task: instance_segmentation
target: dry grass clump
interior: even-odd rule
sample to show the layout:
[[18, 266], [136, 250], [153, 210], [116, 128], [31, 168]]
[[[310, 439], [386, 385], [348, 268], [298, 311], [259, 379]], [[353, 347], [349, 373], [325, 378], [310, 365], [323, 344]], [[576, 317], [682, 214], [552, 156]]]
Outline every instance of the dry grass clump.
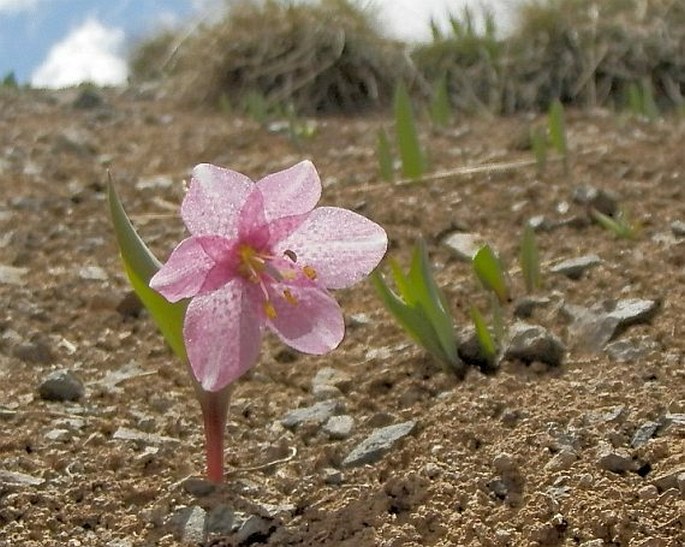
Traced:
[[446, 36], [436, 33], [432, 43], [415, 49], [414, 57], [420, 70], [432, 81], [446, 74], [453, 104], [464, 110], [486, 107], [490, 112], [503, 113], [525, 110], [545, 110], [554, 99], [580, 106], [622, 106], [627, 105], [629, 90], [636, 87], [650, 90], [661, 107], [679, 107], [684, 104], [685, 82], [685, 3], [681, 0], [529, 0], [520, 5], [517, 23], [510, 35], [504, 37], [495, 31], [492, 16], [484, 13], [485, 24], [483, 29], [473, 24], [473, 16], [468, 12], [452, 20], [452, 32]]
[[389, 103], [395, 85], [411, 66], [405, 59], [402, 45], [382, 37], [374, 25], [372, 14], [348, 0], [320, 0], [316, 3], [287, 3], [267, 0], [263, 2], [243, 2], [233, 6], [223, 19], [213, 24], [200, 26], [184, 41], [178, 45], [166, 67], [170, 75], [169, 82], [182, 99], [197, 104], [216, 105], [227, 100], [234, 106], [239, 106], [256, 94], [263, 98], [266, 106], [288, 105], [300, 114], [351, 112]]

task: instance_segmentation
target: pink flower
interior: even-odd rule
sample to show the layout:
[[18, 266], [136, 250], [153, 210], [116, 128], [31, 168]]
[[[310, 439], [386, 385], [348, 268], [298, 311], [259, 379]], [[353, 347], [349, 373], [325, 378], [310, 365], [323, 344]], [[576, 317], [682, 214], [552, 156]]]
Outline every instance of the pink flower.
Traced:
[[337, 347], [344, 335], [344, 323], [341, 309], [327, 290], [347, 287], [362, 279], [376, 267], [387, 249], [387, 236], [380, 226], [352, 211], [334, 207], [315, 207], [321, 195], [320, 179], [312, 162], [303, 161], [288, 169], [268, 176], [255, 183], [240, 173], [208, 164], [200, 164], [194, 168], [190, 187], [180, 212], [191, 235], [175, 248], [168, 260], [150, 281], [150, 286], [172, 302], [190, 298], [184, 322], [184, 338], [190, 366], [203, 391], [216, 392], [229, 385], [250, 368], [257, 361], [263, 328], [267, 327], [289, 346], [306, 353], [323, 354]]

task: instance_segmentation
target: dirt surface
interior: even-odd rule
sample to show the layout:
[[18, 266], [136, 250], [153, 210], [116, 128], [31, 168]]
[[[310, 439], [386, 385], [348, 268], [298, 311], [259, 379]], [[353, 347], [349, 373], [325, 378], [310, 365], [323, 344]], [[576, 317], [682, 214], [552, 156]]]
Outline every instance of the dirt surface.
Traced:
[[[410, 186], [380, 182], [374, 150], [379, 119], [318, 119], [315, 137], [298, 143], [249, 121], [214, 112], [187, 111], [139, 92], [97, 92], [103, 103], [86, 109], [73, 106], [79, 91], [48, 93], [28, 91], [0, 96], [0, 546], [44, 546], [234, 545], [238, 544], [384, 546], [457, 545], [472, 546], [557, 545], [670, 547], [685, 544], [685, 346], [685, 243], [671, 232], [672, 221], [685, 221], [685, 123], [675, 119], [649, 124], [603, 111], [567, 114], [571, 173], [566, 177], [558, 161], [539, 174], [534, 165], [456, 173]], [[106, 168], [112, 171], [127, 209], [144, 238], [162, 259], [185, 234], [177, 212], [190, 169], [200, 161], [236, 168], [255, 179], [305, 158], [312, 158], [325, 184], [323, 202], [353, 208], [385, 226], [391, 240], [390, 253], [405, 265], [416, 237], [422, 234], [459, 326], [466, 325], [472, 303], [485, 310], [486, 298], [468, 267], [440, 243], [445, 234], [458, 230], [477, 232], [495, 247], [510, 266], [515, 298], [525, 296], [516, 260], [522, 227], [529, 218], [542, 214], [555, 226], [538, 232], [548, 302], [527, 321], [548, 327], [569, 349], [561, 367], [505, 361], [496, 373], [486, 375], [472, 367], [462, 381], [444, 372], [407, 339], [381, 307], [368, 281], [337, 294], [350, 324], [340, 349], [324, 357], [296, 355], [268, 336], [257, 368], [236, 385], [226, 433], [226, 485], [202, 495], [185, 480], [204, 469], [202, 419], [184, 368], [165, 347], [153, 324], [130, 298], [108, 220], [105, 194]], [[534, 118], [462, 120], [444, 133], [424, 133], [433, 172], [532, 159], [520, 144]], [[583, 350], [561, 309], [564, 303], [587, 307], [623, 298], [658, 300], [661, 306], [650, 322], [633, 325], [617, 337], [643, 349], [626, 361]], [[311, 380], [325, 366], [350, 375], [332, 395], [355, 423], [349, 438], [334, 440], [316, 423], [288, 430], [279, 421], [291, 410], [317, 403]], [[636, 240], [619, 239], [587, 218], [587, 210], [573, 201], [573, 190], [585, 184], [613, 191], [641, 229]], [[376, 428], [415, 419], [415, 430], [376, 463], [344, 469], [340, 462]], [[234, 512], [236, 519], [252, 517], [256, 532], [216, 532], [195, 540], [178, 522], [185, 508]], [[45, 401], [37, 390], [47, 375], [60, 368], [72, 371], [85, 384], [85, 395], [73, 402]], [[602, 261], [576, 281], [549, 271], [550, 263], [594, 252]], [[657, 425], [641, 446], [634, 446], [634, 434], [649, 421]], [[125, 440], [127, 429], [144, 435], [137, 440]], [[508, 323], [513, 323], [513, 304], [505, 309]]]

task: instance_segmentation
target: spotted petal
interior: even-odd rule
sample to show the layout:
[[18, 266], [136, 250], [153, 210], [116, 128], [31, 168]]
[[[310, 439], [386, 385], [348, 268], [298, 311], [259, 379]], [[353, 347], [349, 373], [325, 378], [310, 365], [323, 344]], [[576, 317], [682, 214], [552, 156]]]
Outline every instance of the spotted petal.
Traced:
[[193, 170], [190, 187], [184, 199], [181, 209], [182, 218], [192, 235], [221, 235], [228, 238], [232, 238], [236, 236], [239, 213], [247, 197], [254, 188], [254, 183], [246, 176], [234, 171], [207, 164], [199, 164]]
[[[314, 285], [300, 286], [282, 283], [274, 283], [268, 288], [276, 314], [274, 318], [267, 320], [267, 325], [284, 343], [301, 352], [320, 355], [325, 353], [337, 347], [344, 337], [344, 322], [341, 310], [336, 301], [324, 290]], [[283, 291], [289, 291], [286, 298]]]
[[230, 244], [227, 240], [214, 236], [204, 236], [185, 239], [173, 250], [168, 260], [150, 280], [149, 286], [160, 293], [170, 302], [176, 302], [182, 299], [193, 297], [200, 293], [213, 290], [227, 282], [230, 274], [234, 269], [230, 263], [232, 255]]
[[295, 253], [301, 266], [310, 266], [316, 271], [317, 281], [327, 288], [337, 289], [347, 287], [357, 282], [370, 273], [379, 263], [387, 250], [387, 235], [379, 225], [358, 214], [348, 210], [334, 207], [320, 207], [313, 210], [301, 226], [275, 246], [275, 251], [279, 255], [289, 250]]
[[285, 170], [269, 175], [257, 182], [257, 187], [263, 195], [266, 218], [269, 222], [282, 217], [302, 214], [311, 211], [317, 204], [321, 196], [321, 184], [319, 176], [312, 162], [305, 160]]
[[205, 391], [215, 392], [232, 383], [256, 363], [261, 343], [261, 331], [260, 322], [254, 312], [254, 304], [241, 280], [236, 279], [218, 290], [206, 295], [198, 296], [191, 300], [186, 313], [184, 328], [184, 336], [190, 365], [195, 377]]

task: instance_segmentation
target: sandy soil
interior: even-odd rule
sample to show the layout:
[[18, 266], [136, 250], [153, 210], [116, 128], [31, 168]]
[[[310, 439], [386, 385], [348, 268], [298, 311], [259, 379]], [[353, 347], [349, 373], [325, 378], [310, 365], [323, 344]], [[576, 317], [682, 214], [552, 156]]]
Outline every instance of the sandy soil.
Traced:
[[[685, 123], [677, 118], [650, 124], [602, 111], [569, 114], [570, 175], [555, 161], [540, 175], [534, 165], [447, 175], [415, 185], [392, 185], [379, 180], [375, 155], [376, 129], [388, 119], [318, 119], [315, 137], [297, 142], [247, 120], [215, 112], [188, 111], [136, 91], [99, 93], [104, 103], [87, 109], [74, 106], [78, 91], [0, 93], [0, 546], [284, 545], [411, 546], [601, 546], [672, 547], [685, 544], [685, 332], [685, 243], [672, 234], [670, 223], [685, 220]], [[297, 356], [269, 337], [256, 370], [236, 385], [227, 429], [226, 484], [202, 496], [184, 480], [203, 472], [201, 415], [184, 368], [164, 346], [152, 323], [131, 299], [110, 229], [104, 193], [107, 167], [114, 173], [124, 203], [143, 236], [162, 259], [185, 233], [177, 212], [191, 166], [206, 161], [240, 170], [255, 179], [307, 157], [314, 161], [325, 184], [323, 202], [353, 208], [385, 226], [392, 241], [390, 253], [406, 264], [415, 238], [422, 234], [459, 326], [467, 325], [469, 306], [487, 301], [469, 268], [440, 243], [444, 235], [458, 229], [480, 233], [511, 266], [515, 298], [525, 296], [516, 260], [522, 227], [530, 217], [541, 214], [559, 226], [537, 234], [546, 273], [542, 295], [551, 301], [528, 319], [555, 332], [569, 348], [562, 367], [504, 361], [498, 373], [486, 375], [472, 367], [462, 381], [444, 372], [406, 338], [382, 308], [368, 282], [337, 294], [350, 323], [343, 346], [326, 357]], [[446, 132], [422, 134], [434, 172], [532, 159], [520, 144], [534, 118], [461, 120]], [[618, 336], [644, 349], [624, 362], [579, 346], [561, 309], [562, 303], [587, 306], [623, 298], [658, 299], [661, 308], [651, 322], [632, 326]], [[355, 424], [348, 439], [331, 439], [316, 423], [285, 430], [279, 420], [291, 410], [316, 403], [311, 380], [323, 366], [349, 374], [337, 398]], [[636, 241], [622, 240], [587, 219], [586, 209], [572, 200], [574, 189], [586, 184], [615, 192], [641, 230]], [[237, 518], [260, 517], [256, 534], [215, 532], [190, 540], [174, 522], [184, 507], [233, 510]], [[415, 419], [417, 428], [376, 464], [341, 469], [342, 459], [377, 427]], [[75, 402], [44, 401], [37, 389], [47, 375], [57, 369], [70, 369], [85, 385], [85, 395]], [[549, 273], [550, 263], [595, 252], [603, 261], [577, 281]], [[633, 447], [635, 432], [650, 421], [657, 425], [642, 446]], [[149, 435], [138, 440], [122, 440], [122, 427]], [[511, 323], [513, 304], [505, 310]]]

